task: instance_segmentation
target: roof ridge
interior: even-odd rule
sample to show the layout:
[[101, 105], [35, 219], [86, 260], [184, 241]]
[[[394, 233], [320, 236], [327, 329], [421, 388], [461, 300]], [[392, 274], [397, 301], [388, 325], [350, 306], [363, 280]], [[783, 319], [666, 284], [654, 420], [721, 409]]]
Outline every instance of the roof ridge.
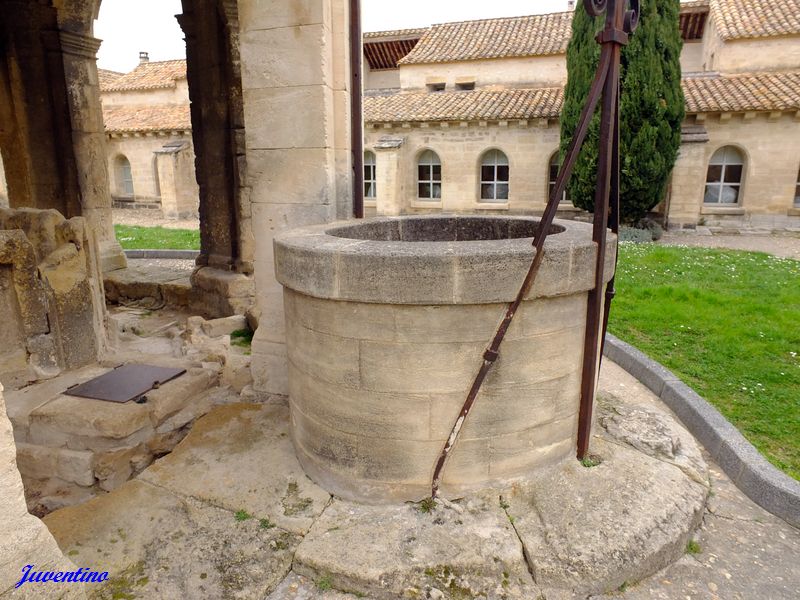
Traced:
[[527, 19], [537, 17], [545, 17], [559, 15], [573, 15], [573, 11], [556, 11], [554, 12], [502, 17], [493, 17], [481, 19], [472, 19], [457, 21], [451, 21], [431, 24], [430, 28], [448, 25], [453, 25], [475, 23], [515, 20], [520, 19]]

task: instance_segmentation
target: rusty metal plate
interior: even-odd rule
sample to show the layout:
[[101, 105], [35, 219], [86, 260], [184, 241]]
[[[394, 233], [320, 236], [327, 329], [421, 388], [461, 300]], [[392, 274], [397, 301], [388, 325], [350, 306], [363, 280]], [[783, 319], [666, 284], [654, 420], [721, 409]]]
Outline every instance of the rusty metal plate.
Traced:
[[125, 364], [109, 372], [81, 384], [72, 387], [65, 391], [66, 395], [123, 403], [141, 398], [145, 393], [185, 373], [186, 369], [174, 368], [168, 368], [139, 364]]

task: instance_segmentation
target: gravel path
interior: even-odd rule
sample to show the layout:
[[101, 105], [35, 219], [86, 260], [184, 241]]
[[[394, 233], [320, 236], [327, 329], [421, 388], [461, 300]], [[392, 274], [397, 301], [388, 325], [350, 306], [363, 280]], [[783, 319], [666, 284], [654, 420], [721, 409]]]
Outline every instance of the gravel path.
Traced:
[[698, 247], [719, 248], [764, 252], [785, 258], [800, 260], [800, 235], [754, 235], [750, 234], [732, 235], [703, 235], [666, 232], [660, 243], [667, 245], [678, 245]]

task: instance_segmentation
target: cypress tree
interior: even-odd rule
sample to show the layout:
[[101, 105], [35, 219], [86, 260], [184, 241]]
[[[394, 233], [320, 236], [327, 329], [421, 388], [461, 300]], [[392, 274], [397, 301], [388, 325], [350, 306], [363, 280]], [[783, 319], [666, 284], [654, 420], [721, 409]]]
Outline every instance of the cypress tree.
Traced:
[[[685, 103], [681, 85], [680, 57], [682, 42], [679, 26], [680, 0], [641, 0], [641, 16], [639, 26], [622, 52], [621, 72], [620, 133], [620, 216], [623, 223], [635, 223], [663, 200], [668, 182], [681, 143], [681, 126], [685, 113]], [[561, 118], [561, 146], [562, 158], [575, 130], [599, 62], [600, 48], [594, 37], [604, 26], [604, 17], [591, 18], [579, 1], [573, 21], [571, 39], [567, 52], [568, 81], [565, 91], [565, 101]], [[594, 206], [599, 138], [600, 112], [598, 107], [569, 185], [569, 195], [575, 206], [592, 211]]]

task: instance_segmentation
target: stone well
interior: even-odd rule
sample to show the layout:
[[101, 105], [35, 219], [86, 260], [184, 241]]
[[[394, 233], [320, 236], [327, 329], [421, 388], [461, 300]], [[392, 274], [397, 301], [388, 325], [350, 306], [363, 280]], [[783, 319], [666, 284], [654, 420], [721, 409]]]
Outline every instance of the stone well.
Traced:
[[[419, 500], [429, 495], [432, 470], [505, 308], [516, 295], [533, 258], [532, 237], [538, 222], [534, 218], [486, 216], [410, 216], [335, 223], [293, 230], [275, 238], [276, 276], [284, 288], [292, 434], [298, 458], [310, 477], [331, 492], [348, 499], [378, 503]], [[488, 377], [445, 469], [441, 490], [446, 497], [529, 479], [539, 468], [574, 456], [587, 297], [592, 285], [596, 251], [589, 224], [557, 220], [547, 241], [539, 277], [510, 327], [499, 358]], [[616, 238], [609, 236], [606, 276], [613, 274]]]

